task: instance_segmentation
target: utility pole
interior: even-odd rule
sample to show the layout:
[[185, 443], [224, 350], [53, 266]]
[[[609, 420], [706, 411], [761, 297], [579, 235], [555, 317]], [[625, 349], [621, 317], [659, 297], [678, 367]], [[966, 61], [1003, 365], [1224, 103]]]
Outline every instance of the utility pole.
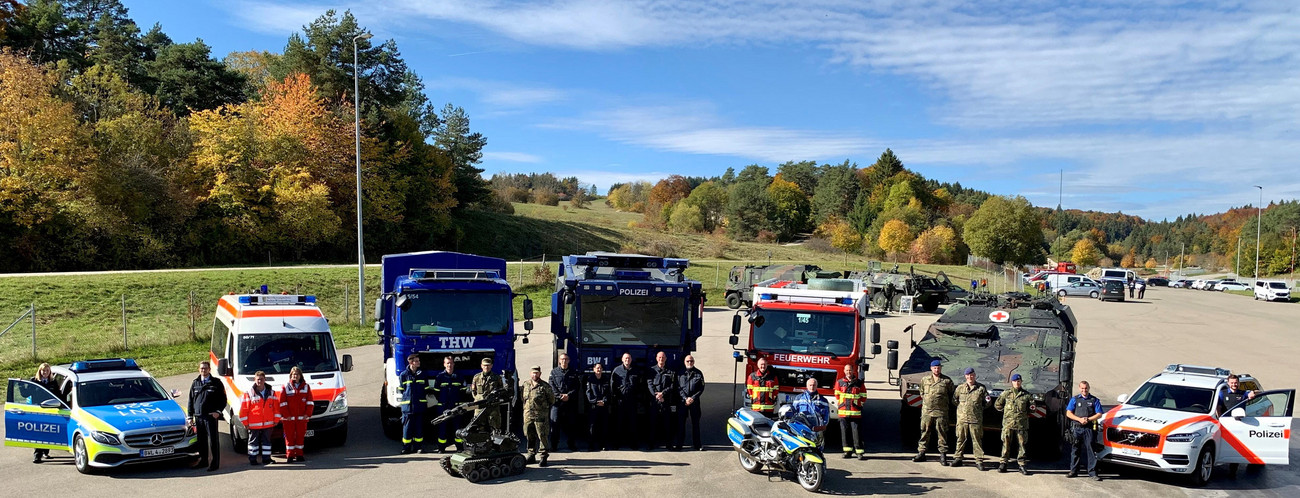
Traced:
[[1240, 278], [1239, 272], [1240, 260], [1240, 244], [1243, 238], [1239, 235], [1237, 247], [1237, 258], [1236, 265], [1234, 269], [1234, 276]]
[[354, 51], [353, 65], [354, 87], [354, 122], [356, 173], [356, 198], [358, 275], [358, 308], [359, 324], [365, 326], [365, 295], [364, 268], [365, 264], [362, 219], [362, 184], [360, 135], [359, 122], [360, 105], [359, 100], [359, 82], [358, 41], [367, 40], [374, 36], [370, 33], [362, 33], [353, 37]]
[[1255, 272], [1254, 276], [1255, 280], [1259, 280], [1260, 239], [1262, 223], [1262, 186], [1254, 186], [1260, 190], [1260, 199], [1259, 204], [1257, 207], [1257, 238], [1256, 236], [1257, 248], [1255, 262]]
[[1180, 280], [1183, 275], [1182, 273], [1184, 258], [1185, 243], [1180, 243], [1180, 249], [1179, 268], [1178, 273]]

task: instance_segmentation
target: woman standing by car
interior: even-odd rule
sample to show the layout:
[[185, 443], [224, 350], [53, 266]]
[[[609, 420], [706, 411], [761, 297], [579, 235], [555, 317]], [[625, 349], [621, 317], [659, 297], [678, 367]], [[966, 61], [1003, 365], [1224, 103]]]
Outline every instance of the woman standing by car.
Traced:
[[280, 408], [282, 415], [282, 424], [285, 441], [286, 455], [286, 462], [305, 461], [303, 455], [306, 427], [313, 410], [313, 401], [309, 385], [304, 380], [300, 367], [295, 366], [290, 370], [289, 380], [282, 388], [280, 399]]
[[[52, 394], [58, 396], [59, 392], [58, 387], [52, 375], [50, 363], [42, 363], [38, 366], [35, 376], [30, 380], [47, 390]], [[42, 458], [49, 458], [49, 449], [34, 449], [33, 464], [38, 464], [42, 462]]]

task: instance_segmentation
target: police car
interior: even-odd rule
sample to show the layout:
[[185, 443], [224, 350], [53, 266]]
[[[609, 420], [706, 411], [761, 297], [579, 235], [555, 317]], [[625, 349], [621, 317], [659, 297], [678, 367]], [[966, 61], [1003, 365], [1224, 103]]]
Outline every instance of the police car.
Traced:
[[[1097, 456], [1105, 462], [1187, 475], [1192, 485], [1201, 486], [1210, 480], [1216, 463], [1288, 465], [1289, 461], [1289, 445], [1294, 389], [1257, 392], [1255, 396], [1230, 406], [1223, 406], [1221, 395], [1227, 388], [1227, 378], [1230, 372], [1226, 369], [1175, 364], [1149, 379], [1131, 395], [1119, 395], [1119, 404], [1104, 415], [1100, 422], [1102, 450]], [[1259, 391], [1259, 381], [1248, 375], [1240, 375], [1240, 389]]]
[[166, 391], [150, 374], [140, 368], [133, 359], [101, 359], [51, 367], [60, 392], [52, 392], [33, 382], [20, 379], [9, 379], [5, 407], [5, 446], [59, 450], [73, 452], [76, 469], [82, 473], [91, 473], [99, 468], [193, 457], [197, 454], [195, 430], [187, 425], [187, 413], [174, 399], [180, 393]]

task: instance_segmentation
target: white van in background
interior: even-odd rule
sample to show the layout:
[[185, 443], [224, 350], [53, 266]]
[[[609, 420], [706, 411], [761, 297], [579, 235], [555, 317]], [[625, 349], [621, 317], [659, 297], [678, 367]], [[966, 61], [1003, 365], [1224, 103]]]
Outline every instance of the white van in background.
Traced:
[[1135, 272], [1132, 270], [1121, 268], [1106, 268], [1101, 270], [1101, 280], [1121, 280], [1127, 283], [1130, 280], [1136, 280], [1137, 276]]
[[1254, 298], [1257, 300], [1275, 301], [1290, 301], [1290, 290], [1283, 281], [1272, 281], [1256, 280], [1254, 288]]
[[1080, 282], [1090, 282], [1096, 285], [1096, 282], [1086, 276], [1077, 274], [1054, 274], [1046, 277], [1045, 279], [1050, 285], [1053, 290], [1061, 289], [1073, 283]]

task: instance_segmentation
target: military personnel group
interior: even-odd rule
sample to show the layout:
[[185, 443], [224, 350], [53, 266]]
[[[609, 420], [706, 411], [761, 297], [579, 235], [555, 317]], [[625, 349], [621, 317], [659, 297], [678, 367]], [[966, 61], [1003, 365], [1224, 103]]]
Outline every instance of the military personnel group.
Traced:
[[[684, 358], [685, 369], [679, 374], [666, 364], [666, 353], [659, 352], [654, 366], [646, 370], [634, 366], [631, 354], [623, 354], [620, 364], [607, 374], [602, 364], [595, 364], [588, 375], [571, 366], [568, 354], [560, 354], [548, 380], [543, 380], [541, 366], [532, 366], [529, 378], [522, 383], [523, 427], [527, 442], [528, 462], [546, 466], [551, 451], [563, 440], [569, 451], [578, 451], [580, 439], [588, 452], [625, 448], [682, 450], [689, 420], [692, 449], [703, 450], [700, 433], [701, 399], [706, 383], [691, 354]], [[923, 462], [933, 433], [942, 466], [962, 467], [967, 446], [971, 448], [976, 469], [986, 470], [982, 442], [984, 413], [989, 404], [1002, 413], [1002, 453], [997, 469], [1005, 473], [1013, 459], [1018, 472], [1027, 475], [1026, 460], [1032, 395], [1023, 388], [1020, 374], [1011, 375], [1011, 388], [992, 399], [973, 368], [966, 368], [961, 385], [942, 373], [941, 361], [933, 360], [930, 374], [919, 383], [921, 396], [920, 437], [914, 462]], [[433, 393], [435, 416], [473, 398], [476, 402], [504, 385], [502, 377], [492, 372], [492, 359], [482, 359], [480, 372], [467, 382], [456, 372], [452, 357], [444, 358], [443, 370], [433, 375], [421, 370], [419, 355], [411, 355], [400, 379], [403, 453], [426, 453], [424, 432], [428, 391]], [[1083, 471], [1097, 481], [1094, 425], [1103, 414], [1099, 400], [1089, 394], [1087, 381], [1081, 381], [1065, 412], [1070, 425], [1065, 434], [1071, 445], [1070, 478]], [[847, 364], [834, 386], [834, 403], [841, 431], [843, 458], [865, 459], [861, 410], [868, 394], [854, 364]], [[765, 358], [758, 358], [756, 371], [746, 378], [747, 405], [753, 410], [772, 417], [777, 409], [778, 383]], [[811, 412], [821, 430], [829, 421], [829, 409], [815, 407], [822, 400], [811, 380], [794, 408]], [[455, 429], [467, 420], [439, 425], [433, 451], [445, 453], [450, 445], [462, 445]], [[504, 430], [498, 407], [479, 407], [475, 414], [483, 413], [493, 430]], [[950, 447], [947, 434], [949, 412], [956, 405], [956, 445]]]

